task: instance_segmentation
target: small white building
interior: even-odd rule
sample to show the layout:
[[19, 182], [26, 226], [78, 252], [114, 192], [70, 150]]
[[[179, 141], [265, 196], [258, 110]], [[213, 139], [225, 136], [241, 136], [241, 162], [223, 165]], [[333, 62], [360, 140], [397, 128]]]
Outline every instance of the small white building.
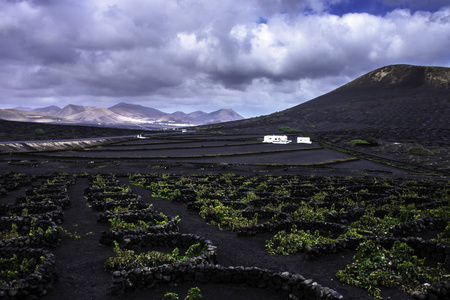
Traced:
[[301, 143], [310, 144], [312, 143], [310, 139], [310, 137], [297, 137], [297, 143]]
[[264, 138], [263, 143], [283, 144], [287, 144], [292, 142], [292, 140], [288, 140], [288, 137], [285, 135], [265, 135]]

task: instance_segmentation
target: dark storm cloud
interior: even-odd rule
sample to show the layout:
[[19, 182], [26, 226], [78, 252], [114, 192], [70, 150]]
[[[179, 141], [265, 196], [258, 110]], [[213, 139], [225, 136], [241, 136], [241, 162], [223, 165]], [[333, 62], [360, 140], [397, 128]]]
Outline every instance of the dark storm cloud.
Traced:
[[[345, 14], [338, 16], [328, 13], [329, 9], [338, 3], [351, 3], [351, 0], [291, 0], [250, 0], [246, 1], [224, 0], [218, 5], [210, 0], [187, 0], [179, 1], [157, 0], [76, 0], [44, 1], [0, 1], [0, 91], [1, 103], [5, 108], [20, 105], [43, 106], [35, 103], [55, 104], [68, 103], [110, 106], [124, 100], [158, 108], [196, 105], [196, 109], [231, 107], [245, 114], [268, 113], [310, 99], [375, 68], [394, 63], [410, 63], [448, 66], [450, 62], [450, 8], [442, 8], [435, 12], [400, 10], [394, 9], [380, 17], [364, 13]], [[261, 108], [259, 112], [254, 111], [255, 103]]]

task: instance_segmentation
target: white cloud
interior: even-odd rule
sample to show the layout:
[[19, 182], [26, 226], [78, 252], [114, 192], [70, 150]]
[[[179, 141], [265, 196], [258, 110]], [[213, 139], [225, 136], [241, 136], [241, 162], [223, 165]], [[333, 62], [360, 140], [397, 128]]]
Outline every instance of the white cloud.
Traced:
[[[77, 101], [85, 105], [93, 101], [109, 106], [121, 101], [132, 102], [170, 111], [183, 107], [211, 111], [222, 107], [233, 108], [247, 117], [287, 108], [328, 91], [362, 74], [384, 65], [402, 63], [450, 66], [450, 8], [443, 8], [436, 12], [395, 10], [382, 16], [359, 13], [338, 16], [327, 13], [329, 7], [342, 0], [320, 1], [257, 0], [245, 1], [223, 0], [219, 6], [208, 0], [165, 1], [121, 0], [90, 0], [62, 1], [8, 1], [0, 3], [0, 94], [2, 107], [11, 107], [11, 103], [32, 106], [55, 101], [66, 104]], [[268, 22], [259, 23], [260, 16]]]

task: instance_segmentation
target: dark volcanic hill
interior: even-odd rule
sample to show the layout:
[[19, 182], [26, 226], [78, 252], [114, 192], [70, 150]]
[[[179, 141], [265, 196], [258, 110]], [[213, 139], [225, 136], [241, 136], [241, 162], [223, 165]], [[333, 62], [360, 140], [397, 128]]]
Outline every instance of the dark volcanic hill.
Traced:
[[[450, 155], [448, 150], [450, 143], [450, 68], [403, 65], [393, 65], [381, 68], [368, 73], [339, 88], [321, 96], [286, 110], [262, 117], [236, 122], [224, 123], [222, 130], [240, 130], [237, 132], [259, 132], [263, 135], [280, 132], [279, 128], [285, 126], [301, 130], [307, 135], [335, 146], [348, 147], [351, 140], [358, 139], [374, 141], [374, 146], [364, 148], [365, 152], [423, 165], [450, 172]], [[425, 155], [410, 154], [417, 150]]]
[[269, 127], [272, 131], [277, 131], [279, 127], [284, 126], [301, 129], [310, 133], [332, 134], [337, 132], [357, 130], [371, 132], [375, 138], [406, 139], [426, 139], [430, 132], [439, 132], [441, 138], [448, 141], [449, 137], [450, 95], [450, 68], [413, 66], [409, 65], [394, 65], [381, 68], [368, 73], [341, 87], [321, 96], [286, 110], [266, 116], [243, 121], [232, 122], [226, 125], [238, 128], [254, 128], [260, 126]]
[[350, 127], [359, 129], [369, 128], [387, 131], [408, 128], [419, 130], [443, 129], [441, 126], [449, 116], [450, 68], [408, 66], [404, 65], [397, 65], [382, 68], [371, 72], [329, 93], [300, 105], [284, 111], [284, 115], [301, 122], [305, 125], [315, 125], [318, 131], [322, 125], [327, 131], [330, 124], [335, 129]]

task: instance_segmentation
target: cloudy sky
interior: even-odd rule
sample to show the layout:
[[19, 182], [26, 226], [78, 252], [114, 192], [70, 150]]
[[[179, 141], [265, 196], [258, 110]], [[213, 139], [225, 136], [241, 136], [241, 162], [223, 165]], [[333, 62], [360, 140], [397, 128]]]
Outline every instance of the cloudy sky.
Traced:
[[450, 0], [208, 0], [0, 0], [0, 108], [61, 106], [72, 104], [109, 107], [120, 102], [134, 103], [159, 109], [168, 113], [181, 110], [187, 113], [198, 110], [209, 112], [222, 108], [231, 108], [245, 117], [250, 117], [270, 113], [291, 107], [325, 93], [379, 67], [401, 63], [450, 67]]

